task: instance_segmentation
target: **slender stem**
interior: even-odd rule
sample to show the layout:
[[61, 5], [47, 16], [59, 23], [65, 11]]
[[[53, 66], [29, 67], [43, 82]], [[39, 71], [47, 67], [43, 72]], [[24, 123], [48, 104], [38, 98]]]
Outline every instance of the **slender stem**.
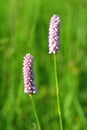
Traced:
[[33, 100], [32, 95], [28, 95], [30, 96], [33, 108], [33, 109], [37, 123], [38, 127], [38, 130], [42, 130], [41, 129], [39, 121], [35, 107]]
[[56, 55], [54, 53], [54, 64], [55, 76], [56, 87], [56, 91], [57, 101], [57, 109], [59, 117], [60, 125], [60, 130], [63, 130], [62, 119], [60, 105], [60, 101], [58, 93], [59, 95], [59, 89], [58, 80], [57, 73], [56, 60]]

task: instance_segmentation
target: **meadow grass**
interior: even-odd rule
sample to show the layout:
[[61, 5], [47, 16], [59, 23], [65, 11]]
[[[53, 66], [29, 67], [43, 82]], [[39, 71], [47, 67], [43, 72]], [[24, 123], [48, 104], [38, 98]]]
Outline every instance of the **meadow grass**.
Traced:
[[37, 113], [40, 120], [42, 130], [58, 130], [59, 126], [58, 122], [59, 122], [57, 114], [56, 98], [55, 89], [55, 81], [53, 65], [53, 57], [48, 54], [48, 33], [49, 23], [50, 17], [54, 14], [58, 14], [61, 20], [60, 39], [60, 51], [57, 57], [58, 72], [59, 84], [60, 102], [63, 121], [64, 130], [86, 130], [87, 128], [87, 67], [87, 44], [86, 46], [87, 38], [87, 1], [85, 0], [82, 1], [76, 0], [75, 1], [71, 0], [64, 1], [58, 0], [53, 1], [53, 0], [47, 1], [49, 0], [18, 0], [20, 1], [14, 0], [1, 0], [0, 3], [0, 130], [38, 130], [37, 126], [34, 114], [33, 115], [32, 105], [28, 95], [24, 94], [23, 76], [22, 72], [23, 58], [26, 53], [31, 53], [35, 57], [34, 62], [35, 60], [35, 67], [34, 65], [36, 86], [38, 87], [38, 94], [34, 95], [33, 98], [34, 99]]

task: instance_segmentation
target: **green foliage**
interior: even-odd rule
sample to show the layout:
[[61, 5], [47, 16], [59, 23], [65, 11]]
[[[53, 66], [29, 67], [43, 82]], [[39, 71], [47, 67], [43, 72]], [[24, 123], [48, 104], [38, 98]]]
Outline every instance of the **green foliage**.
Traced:
[[0, 3], [0, 130], [37, 130], [37, 126], [34, 114], [32, 110], [32, 105], [30, 99], [28, 95], [24, 94], [23, 89], [24, 85], [23, 84], [23, 73], [22, 75], [23, 58], [26, 53], [31, 53], [34, 57], [34, 62], [35, 76], [36, 86], [38, 86], [38, 94], [34, 95], [34, 99], [36, 108], [41, 124], [42, 130], [58, 130], [59, 125], [58, 124], [59, 118], [58, 120], [57, 113], [56, 99], [55, 88], [54, 69], [53, 62], [53, 55], [48, 55], [48, 32], [50, 17], [54, 14], [59, 14], [61, 21], [61, 30], [60, 41], [61, 45], [59, 54], [57, 54], [58, 75], [59, 81], [60, 92], [62, 113], [64, 130], [87, 130], [87, 59], [87, 52], [86, 54], [87, 48], [86, 44], [87, 40], [87, 1], [85, 0], [81, 1], [77, 0], [66, 1], [58, 0], [52, 1], [54, 0], [11, 0], [5, 1], [7, 0], [1, 0]]

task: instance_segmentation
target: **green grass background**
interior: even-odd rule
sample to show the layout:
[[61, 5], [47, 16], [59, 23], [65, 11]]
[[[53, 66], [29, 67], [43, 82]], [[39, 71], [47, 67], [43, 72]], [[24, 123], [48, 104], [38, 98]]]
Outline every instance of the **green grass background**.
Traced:
[[57, 68], [58, 72], [59, 84], [60, 91], [59, 91], [61, 102], [61, 109], [62, 113], [63, 123], [64, 130], [87, 130], [87, 0], [0, 0], [0, 130], [37, 130], [37, 126], [34, 114], [32, 108], [30, 97], [26, 94], [24, 94], [23, 73], [22, 74], [23, 62], [23, 58], [27, 52], [34, 56], [34, 62], [35, 82], [38, 89], [38, 94], [33, 96], [36, 108], [41, 125], [42, 130], [59, 130], [59, 119], [57, 115], [57, 111], [55, 86], [53, 56], [48, 54], [48, 33], [49, 23], [50, 19], [53, 14], [58, 14], [61, 20], [60, 37], [60, 51], [57, 55]]

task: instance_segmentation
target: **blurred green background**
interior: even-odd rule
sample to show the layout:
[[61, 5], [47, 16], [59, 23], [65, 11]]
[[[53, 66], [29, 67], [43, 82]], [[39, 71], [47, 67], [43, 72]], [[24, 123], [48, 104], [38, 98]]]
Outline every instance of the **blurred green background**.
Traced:
[[27, 52], [34, 56], [34, 62], [35, 82], [38, 89], [38, 94], [33, 96], [35, 104], [39, 119], [41, 124], [42, 130], [59, 130], [59, 120], [57, 115], [57, 111], [55, 85], [54, 71], [53, 56], [48, 54], [48, 33], [49, 23], [50, 19], [53, 14], [58, 14], [61, 20], [60, 37], [60, 51], [57, 55], [57, 66], [60, 90], [61, 108], [62, 113], [63, 123], [64, 130], [87, 130], [87, 0], [41, 0], [0, 0], [0, 130], [37, 130], [37, 126], [34, 114], [32, 108], [30, 97], [26, 94], [24, 94], [23, 74], [22, 70], [23, 66], [23, 58]]

